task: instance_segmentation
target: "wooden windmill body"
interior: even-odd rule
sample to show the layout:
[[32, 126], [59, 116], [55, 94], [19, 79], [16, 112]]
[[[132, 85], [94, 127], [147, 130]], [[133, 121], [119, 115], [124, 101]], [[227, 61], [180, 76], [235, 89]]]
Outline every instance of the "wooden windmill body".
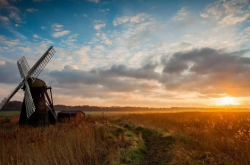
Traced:
[[[42, 80], [37, 78], [33, 83], [31, 79], [28, 80], [28, 82], [30, 87], [30, 91], [33, 99], [34, 104], [36, 109], [34, 113], [28, 118], [27, 117], [25, 101], [25, 97], [23, 101], [20, 117], [19, 120], [19, 124], [39, 125], [41, 125], [54, 124], [56, 121], [56, 117], [53, 105], [52, 91], [51, 90], [52, 88], [47, 86], [45, 82]], [[25, 88], [22, 89], [25, 91]], [[50, 93], [47, 92], [49, 91]]]

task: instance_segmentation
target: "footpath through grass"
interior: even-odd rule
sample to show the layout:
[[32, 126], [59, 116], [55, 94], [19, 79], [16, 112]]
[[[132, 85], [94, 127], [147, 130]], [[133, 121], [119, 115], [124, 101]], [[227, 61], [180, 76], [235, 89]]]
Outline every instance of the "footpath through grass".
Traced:
[[142, 164], [152, 164], [191, 165], [202, 165], [206, 164], [215, 165], [235, 165], [250, 164], [250, 154], [249, 150], [250, 138], [250, 127], [249, 129], [250, 121], [247, 113], [174, 113], [170, 114], [142, 114], [128, 115], [121, 117], [121, 121], [124, 123], [125, 127], [129, 126], [134, 125], [132, 128], [136, 134], [141, 133], [141, 136], [144, 141], [147, 148], [144, 160], [143, 159]]
[[133, 126], [134, 125], [125, 124], [120, 120], [116, 120], [115, 123], [123, 128], [127, 131], [131, 132], [142, 140], [141, 146], [137, 147], [139, 148], [133, 152], [130, 153], [130, 163], [129, 161], [125, 161], [122, 163], [129, 164], [155, 165], [153, 164], [161, 165], [168, 164], [173, 161], [172, 160], [173, 156], [172, 145], [175, 141], [173, 137], [171, 135], [161, 131], [146, 128]]

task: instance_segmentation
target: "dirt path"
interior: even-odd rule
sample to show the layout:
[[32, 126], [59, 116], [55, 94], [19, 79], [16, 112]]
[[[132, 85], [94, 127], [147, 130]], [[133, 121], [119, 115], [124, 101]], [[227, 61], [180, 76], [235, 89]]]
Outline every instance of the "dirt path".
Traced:
[[163, 165], [167, 164], [172, 161], [173, 154], [172, 149], [172, 145], [175, 141], [174, 138], [166, 133], [151, 129], [141, 127], [137, 127], [125, 124], [124, 124], [120, 122], [119, 125], [124, 127], [126, 129], [133, 132], [141, 138], [143, 139], [146, 147], [146, 151], [144, 153], [144, 158], [141, 162], [140, 164], [143, 165]]

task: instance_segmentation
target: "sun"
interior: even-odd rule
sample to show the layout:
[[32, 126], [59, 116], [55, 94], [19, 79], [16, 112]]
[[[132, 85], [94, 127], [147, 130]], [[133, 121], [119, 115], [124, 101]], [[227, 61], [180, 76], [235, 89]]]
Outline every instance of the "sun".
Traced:
[[218, 99], [218, 103], [216, 104], [221, 105], [223, 105], [221, 106], [226, 105], [238, 105], [236, 98], [227, 96], [225, 97], [223, 97]]

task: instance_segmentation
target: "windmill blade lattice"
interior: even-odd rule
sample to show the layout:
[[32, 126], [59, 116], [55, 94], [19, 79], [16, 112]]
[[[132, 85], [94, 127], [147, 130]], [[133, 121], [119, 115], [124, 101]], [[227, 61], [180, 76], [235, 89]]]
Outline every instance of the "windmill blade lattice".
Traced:
[[[56, 52], [53, 48], [54, 47], [50, 47], [50, 49], [39, 59], [42, 60], [38, 62], [40, 63], [36, 66], [37, 65], [32, 66], [34, 67], [34, 72], [33, 70], [32, 77], [34, 78], [33, 83], [35, 80], [39, 75], [45, 67]], [[32, 72], [33, 67], [30, 71]]]
[[25, 102], [26, 110], [27, 118], [29, 118], [35, 110], [36, 109], [33, 101], [29, 86], [27, 82], [25, 82], [25, 88], [26, 86], [25, 93]]
[[21, 58], [21, 59], [18, 60], [17, 63], [20, 74], [22, 78], [26, 78], [26, 76], [27, 76], [30, 69], [30, 68], [26, 59], [23, 55]]
[[[23, 79], [25, 79], [28, 75], [28, 71], [29, 73], [30, 68], [26, 59], [25, 56], [22, 56], [21, 59], [18, 60], [17, 63], [20, 74]], [[29, 77], [33, 80], [31, 81], [34, 81], [32, 77]]]

